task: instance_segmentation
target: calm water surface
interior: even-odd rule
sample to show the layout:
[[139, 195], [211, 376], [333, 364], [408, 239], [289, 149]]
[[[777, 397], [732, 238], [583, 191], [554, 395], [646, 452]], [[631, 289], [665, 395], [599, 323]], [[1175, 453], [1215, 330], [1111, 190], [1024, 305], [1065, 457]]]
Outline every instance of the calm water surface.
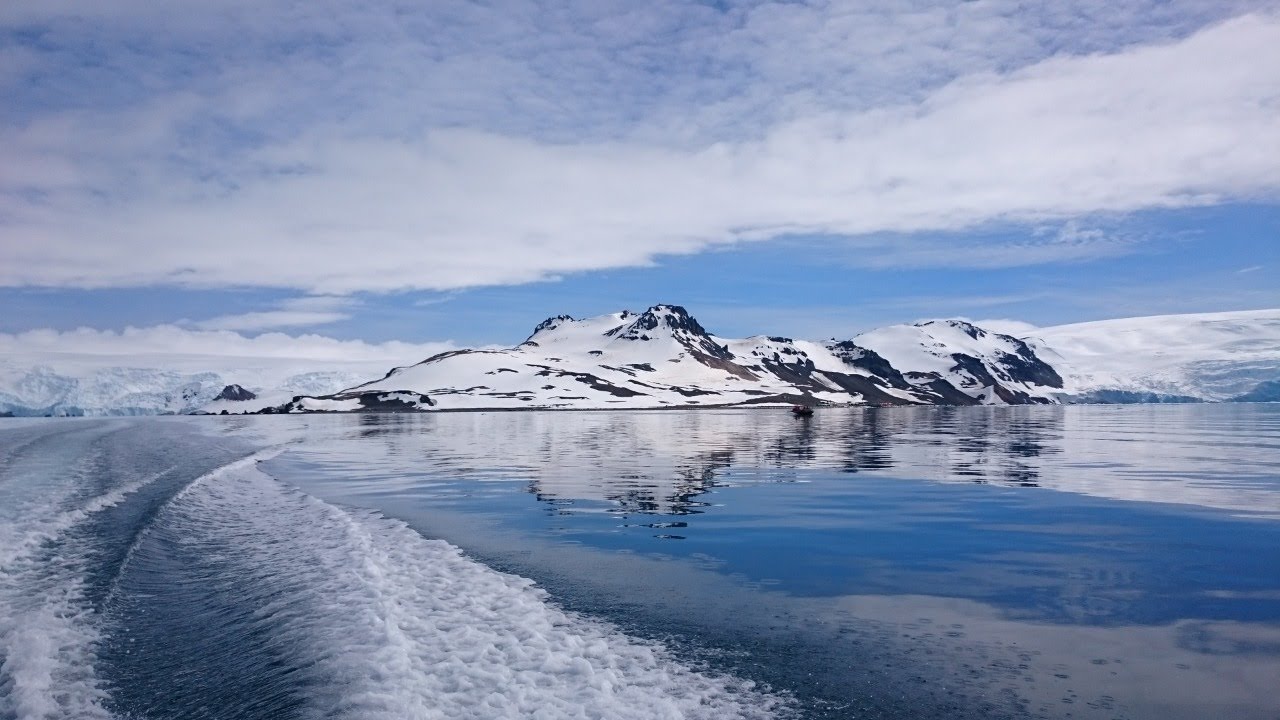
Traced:
[[0, 424], [0, 717], [523, 717], [541, 711], [546, 717], [1121, 718], [1280, 718], [1280, 406], [1265, 405], [831, 410], [800, 420], [782, 411], [485, 413], [23, 422]]

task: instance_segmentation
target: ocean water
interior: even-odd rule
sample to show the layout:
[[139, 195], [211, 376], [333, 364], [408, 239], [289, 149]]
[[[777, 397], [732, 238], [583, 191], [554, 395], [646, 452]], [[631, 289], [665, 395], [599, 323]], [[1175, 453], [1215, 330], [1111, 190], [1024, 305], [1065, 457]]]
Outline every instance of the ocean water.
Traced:
[[1280, 405], [830, 409], [803, 420], [781, 411], [474, 413], [0, 421], [0, 718], [1278, 718], [1280, 709]]

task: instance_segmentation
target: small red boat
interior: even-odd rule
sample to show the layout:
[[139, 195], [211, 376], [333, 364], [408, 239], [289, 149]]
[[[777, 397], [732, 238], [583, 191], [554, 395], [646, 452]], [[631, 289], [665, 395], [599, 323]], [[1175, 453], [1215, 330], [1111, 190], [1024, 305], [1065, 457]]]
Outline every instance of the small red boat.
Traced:
[[808, 417], [814, 414], [813, 408], [805, 405], [795, 405], [791, 408], [791, 412], [798, 417]]

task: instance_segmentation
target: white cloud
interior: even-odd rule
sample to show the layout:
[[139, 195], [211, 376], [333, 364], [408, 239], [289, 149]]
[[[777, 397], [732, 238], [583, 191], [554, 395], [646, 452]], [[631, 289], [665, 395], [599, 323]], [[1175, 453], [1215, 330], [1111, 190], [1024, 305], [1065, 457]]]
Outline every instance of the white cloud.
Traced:
[[1137, 251], [1143, 244], [1140, 238], [1108, 233], [1099, 229], [1082, 229], [1073, 221], [1054, 229], [1042, 226], [1014, 239], [992, 238], [983, 233], [967, 235], [958, 232], [907, 234], [859, 239], [856, 251], [845, 255], [843, 260], [853, 266], [876, 268], [929, 267], [973, 268], [1008, 268], [1050, 263], [1066, 263], [1127, 255]]
[[220, 316], [191, 323], [194, 327], [204, 330], [256, 331], [282, 328], [319, 326], [351, 318], [351, 309], [357, 304], [350, 298], [339, 296], [306, 296], [286, 300], [278, 304], [276, 309]]
[[82, 328], [66, 331], [41, 329], [12, 334], [0, 333], [0, 357], [14, 366], [44, 365], [79, 368], [127, 365], [133, 367], [154, 367], [191, 372], [205, 371], [230, 366], [265, 366], [284, 365], [310, 369], [329, 369], [366, 368], [370, 373], [379, 374], [395, 366], [415, 363], [438, 352], [455, 348], [452, 342], [416, 343], [397, 342], [371, 343], [355, 340], [341, 340], [313, 334], [293, 336], [281, 333], [264, 333], [251, 338], [232, 331], [194, 330], [171, 325], [160, 325], [140, 328], [130, 327], [117, 331]]
[[[205, 26], [244, 33], [243, 49], [218, 35], [225, 56], [212, 75], [149, 78], [166, 92], [99, 96], [80, 72], [91, 105], [42, 111], [35, 96], [22, 122], [0, 125], [0, 284], [101, 287], [164, 283], [198, 286], [273, 286], [328, 293], [455, 288], [531, 281], [583, 270], [647, 264], [656, 256], [790, 233], [822, 233], [864, 251], [865, 265], [952, 264], [956, 248], [910, 236], [920, 231], [957, 231], [994, 221], [1037, 223], [1098, 213], [1205, 204], [1236, 198], [1274, 199], [1280, 185], [1280, 17], [1258, 12], [1194, 32], [1209, 11], [1194, 5], [1177, 17], [1163, 4], [1134, 10], [1086, 3], [1067, 13], [1023, 18], [992, 2], [898, 13], [847, 5], [734, 8], [724, 14], [673, 1], [645, 11], [566, 9], [523, 22], [513, 8], [446, 4], [457, 38], [412, 15], [400, 23], [338, 5], [333, 19], [267, 4], [255, 16], [239, 4], [216, 5], [215, 16], [71, 5], [67, 13], [107, 13], [93, 21], [137, 30], [144, 19], [164, 26], [176, 45], [205, 39]], [[1125, 244], [1068, 223], [1058, 236], [963, 248], [967, 266], [990, 267], [1079, 259], [1129, 252]], [[207, 321], [207, 327], [258, 328], [330, 321], [342, 311], [279, 309]], [[267, 64], [254, 48], [271, 46], [269, 30], [293, 23], [320, 40]], [[108, 71], [152, 73], [144, 59], [127, 58]], [[0, 23], [30, 23], [33, 10], [8, 7]], [[15, 74], [30, 79], [33, 60], [14, 57]], [[1066, 37], [1080, 42], [1064, 54], [1055, 45]], [[904, 233], [890, 243], [873, 234]]]
[[279, 310], [252, 312], [235, 315], [221, 316], [194, 323], [195, 327], [207, 330], [257, 331], [261, 330], [291, 327], [310, 327], [332, 323], [351, 317], [349, 313], [327, 312], [290, 311]]

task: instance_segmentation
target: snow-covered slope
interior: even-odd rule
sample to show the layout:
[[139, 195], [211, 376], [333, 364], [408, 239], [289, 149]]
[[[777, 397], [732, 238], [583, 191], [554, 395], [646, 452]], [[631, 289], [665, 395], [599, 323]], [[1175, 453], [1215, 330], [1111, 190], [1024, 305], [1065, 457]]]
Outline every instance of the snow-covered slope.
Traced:
[[914, 384], [925, 385], [942, 380], [986, 404], [1001, 402], [1016, 404], [1047, 402], [1053, 390], [1062, 389], [1063, 379], [1023, 341], [1008, 335], [991, 332], [965, 321], [955, 320], [936, 320], [909, 325], [890, 326], [859, 335], [853, 342], [874, 351], [899, 370]]
[[[0, 414], [43, 415], [402, 410], [655, 408], [803, 403], [840, 405], [971, 404], [1022, 404], [1056, 402], [1264, 401], [1280, 399], [1280, 310], [1134, 318], [1041, 328], [1019, 338], [960, 320], [938, 320], [879, 328], [848, 340], [815, 342], [768, 335], [736, 339], [714, 336], [680, 306], [657, 305], [642, 313], [625, 311], [581, 320], [562, 315], [544, 320], [522, 344], [506, 349], [452, 349], [385, 373], [389, 358], [419, 358], [442, 347], [402, 345], [380, 351], [360, 344], [322, 350], [324, 358], [270, 357], [156, 354], [156, 346], [138, 354], [50, 352], [38, 337], [0, 336], [0, 384]], [[115, 340], [136, 345], [140, 337], [123, 334]]]
[[1038, 355], [1062, 372], [1065, 392], [1088, 399], [1111, 401], [1192, 398], [1217, 402], [1247, 396], [1266, 383], [1280, 380], [1280, 309], [1267, 310], [1140, 317], [1041, 328], [1025, 339]]
[[642, 313], [622, 312], [581, 320], [559, 315], [540, 323], [526, 341], [515, 348], [495, 350], [457, 350], [439, 354], [415, 365], [394, 369], [384, 377], [329, 396], [300, 398], [277, 409], [286, 412], [374, 409], [641, 408], [805, 403], [901, 405], [912, 404], [989, 404], [1049, 402], [1061, 379], [1022, 342], [966, 325], [913, 326], [871, 338], [898, 355], [896, 364], [860, 340], [821, 343], [764, 336], [730, 340], [709, 334], [683, 307], [659, 304]]

